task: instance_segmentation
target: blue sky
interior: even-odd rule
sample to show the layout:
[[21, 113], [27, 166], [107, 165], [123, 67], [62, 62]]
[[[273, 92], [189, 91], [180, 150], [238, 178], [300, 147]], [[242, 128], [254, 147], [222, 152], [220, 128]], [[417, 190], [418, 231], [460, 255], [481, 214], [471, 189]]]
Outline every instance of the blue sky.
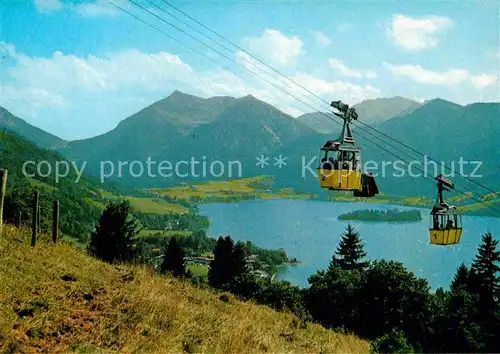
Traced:
[[[190, 50], [102, 0], [76, 1], [54, 0], [3, 0], [1, 10], [0, 50], [2, 59], [0, 104], [32, 124], [66, 139], [80, 139], [104, 133], [115, 127], [118, 122], [148, 105], [169, 95], [174, 89], [200, 96], [228, 95], [238, 97], [251, 94], [295, 116], [314, 110], [293, 99], [288, 92], [317, 109], [327, 110], [328, 106], [275, 74], [236, 48], [229, 52], [154, 7], [145, 0], [134, 0], [159, 16], [177, 25], [225, 54], [241, 67], [174, 29], [126, 0], [110, 0], [196, 50]], [[402, 96], [421, 101], [439, 97], [463, 104], [480, 101], [499, 101], [500, 44], [500, 2], [373, 2], [171, 1], [174, 5], [326, 100], [340, 99], [353, 104], [368, 98]], [[209, 35], [210, 33], [173, 10], [160, 0], [148, 0]], [[241, 68], [254, 71], [286, 92], [279, 90]]]

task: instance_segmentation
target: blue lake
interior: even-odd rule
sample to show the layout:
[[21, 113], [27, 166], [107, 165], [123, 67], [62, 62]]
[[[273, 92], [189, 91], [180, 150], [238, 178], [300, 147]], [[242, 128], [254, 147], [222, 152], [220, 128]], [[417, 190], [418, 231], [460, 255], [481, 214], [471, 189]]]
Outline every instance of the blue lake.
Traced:
[[[340, 214], [361, 209], [398, 209], [403, 210], [416, 208], [391, 205], [377, 204], [330, 202], [303, 200], [269, 200], [265, 201], [254, 201], [226, 204], [205, 204], [200, 206], [200, 213], [210, 218], [209, 234], [215, 237], [229, 235], [236, 240], [249, 240], [259, 247], [276, 249], [284, 248], [288, 255], [302, 261], [300, 265], [287, 267], [278, 274], [278, 278], [288, 280], [295, 284], [308, 287], [307, 278], [319, 269], [326, 268], [348, 222], [336, 220]], [[382, 259], [399, 261], [418, 276], [426, 279], [434, 289], [440, 286], [447, 287], [460, 263], [470, 264], [473, 260], [484, 233], [491, 232], [496, 239], [500, 239], [500, 218], [463, 215], [464, 233], [460, 244], [453, 246], [438, 246], [430, 245], [428, 239], [429, 209], [421, 209], [423, 221], [414, 223], [389, 223], [350, 221], [363, 239], [369, 260]]]

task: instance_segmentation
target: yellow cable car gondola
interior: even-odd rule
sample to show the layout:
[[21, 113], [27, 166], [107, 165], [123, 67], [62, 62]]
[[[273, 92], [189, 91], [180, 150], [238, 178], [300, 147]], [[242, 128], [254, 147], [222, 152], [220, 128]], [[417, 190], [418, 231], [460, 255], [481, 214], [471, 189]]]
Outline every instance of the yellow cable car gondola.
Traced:
[[438, 191], [436, 203], [431, 212], [430, 224], [429, 229], [430, 243], [436, 245], [453, 245], [459, 243], [463, 232], [462, 226], [461, 217], [456, 207], [448, 205], [444, 200], [443, 195], [443, 190], [450, 191], [445, 187], [454, 188], [454, 183], [441, 175], [440, 175], [435, 178], [437, 181], [437, 189]]
[[328, 140], [321, 149], [324, 153], [317, 168], [320, 187], [340, 191], [354, 191], [354, 196], [363, 197], [372, 197], [378, 193], [378, 188], [373, 177], [362, 172], [361, 167], [360, 148], [356, 145], [352, 134], [349, 125], [352, 121], [358, 118], [356, 111], [340, 101], [333, 101], [330, 105], [342, 113], [333, 113], [344, 120], [342, 131], [340, 136], [335, 140]]

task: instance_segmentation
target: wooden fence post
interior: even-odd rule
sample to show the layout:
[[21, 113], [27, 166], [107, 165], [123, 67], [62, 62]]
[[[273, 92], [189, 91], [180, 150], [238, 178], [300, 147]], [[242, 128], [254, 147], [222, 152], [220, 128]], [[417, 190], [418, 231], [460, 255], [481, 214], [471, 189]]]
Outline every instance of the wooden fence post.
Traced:
[[1, 168], [0, 171], [0, 184], [1, 182], [0, 191], [0, 233], [2, 232], [3, 224], [3, 215], [4, 199], [6, 187], [8, 171], [7, 169]]
[[17, 226], [20, 227], [21, 227], [22, 223], [22, 212], [23, 211], [19, 210], [18, 211]]
[[56, 199], [53, 203], [53, 216], [52, 235], [52, 239], [54, 243], [56, 243], [58, 238], [59, 220], [59, 201], [57, 200]]
[[33, 200], [33, 205], [32, 212], [33, 216], [32, 225], [32, 236], [31, 245], [33, 248], [36, 244], [38, 228], [39, 206], [38, 208], [39, 196], [39, 192], [37, 189], [34, 193]]
[[41, 208], [39, 204], [37, 206], [37, 233], [40, 234], [41, 232], [41, 216], [40, 218], [41, 214]]

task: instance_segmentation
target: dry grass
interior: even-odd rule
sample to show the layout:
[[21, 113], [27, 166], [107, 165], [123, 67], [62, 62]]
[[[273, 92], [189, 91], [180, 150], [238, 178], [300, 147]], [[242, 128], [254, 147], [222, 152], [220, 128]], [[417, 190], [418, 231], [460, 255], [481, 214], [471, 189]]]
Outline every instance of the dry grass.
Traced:
[[135, 212], [152, 213], [160, 214], [169, 213], [174, 213], [183, 214], [188, 212], [188, 209], [180, 205], [166, 202], [165, 200], [158, 198], [147, 198], [129, 197], [125, 197], [130, 201], [132, 210]]
[[196, 198], [202, 201], [213, 200], [214, 197], [219, 201], [234, 201], [239, 198], [243, 200], [253, 197], [257, 199], [312, 199], [313, 195], [302, 193], [296, 193], [292, 188], [270, 189], [270, 180], [268, 176], [258, 176], [225, 181], [209, 181], [198, 184], [193, 184], [162, 189], [146, 189], [146, 191], [154, 193], [164, 197], [175, 198], [190, 201]]
[[159, 276], [142, 267], [122, 265], [109, 265], [86, 256], [83, 252], [64, 244], [53, 245], [43, 239], [33, 250], [29, 245], [29, 233], [6, 225], [0, 243], [0, 350], [13, 353], [34, 352], [128, 353], [133, 352], [198, 352], [221, 353], [291, 352], [310, 353], [326, 352], [333, 353], [357, 353], [368, 352], [370, 344], [351, 335], [341, 334], [310, 324], [302, 327], [300, 321], [290, 314], [278, 313], [266, 307], [238, 301], [231, 295], [222, 296], [200, 289], [175, 279]]
[[157, 234], [160, 234], [167, 237], [170, 236], [187, 236], [192, 234], [192, 231], [184, 230], [172, 230], [152, 229], [141, 229], [138, 235], [140, 237], [145, 237]]

